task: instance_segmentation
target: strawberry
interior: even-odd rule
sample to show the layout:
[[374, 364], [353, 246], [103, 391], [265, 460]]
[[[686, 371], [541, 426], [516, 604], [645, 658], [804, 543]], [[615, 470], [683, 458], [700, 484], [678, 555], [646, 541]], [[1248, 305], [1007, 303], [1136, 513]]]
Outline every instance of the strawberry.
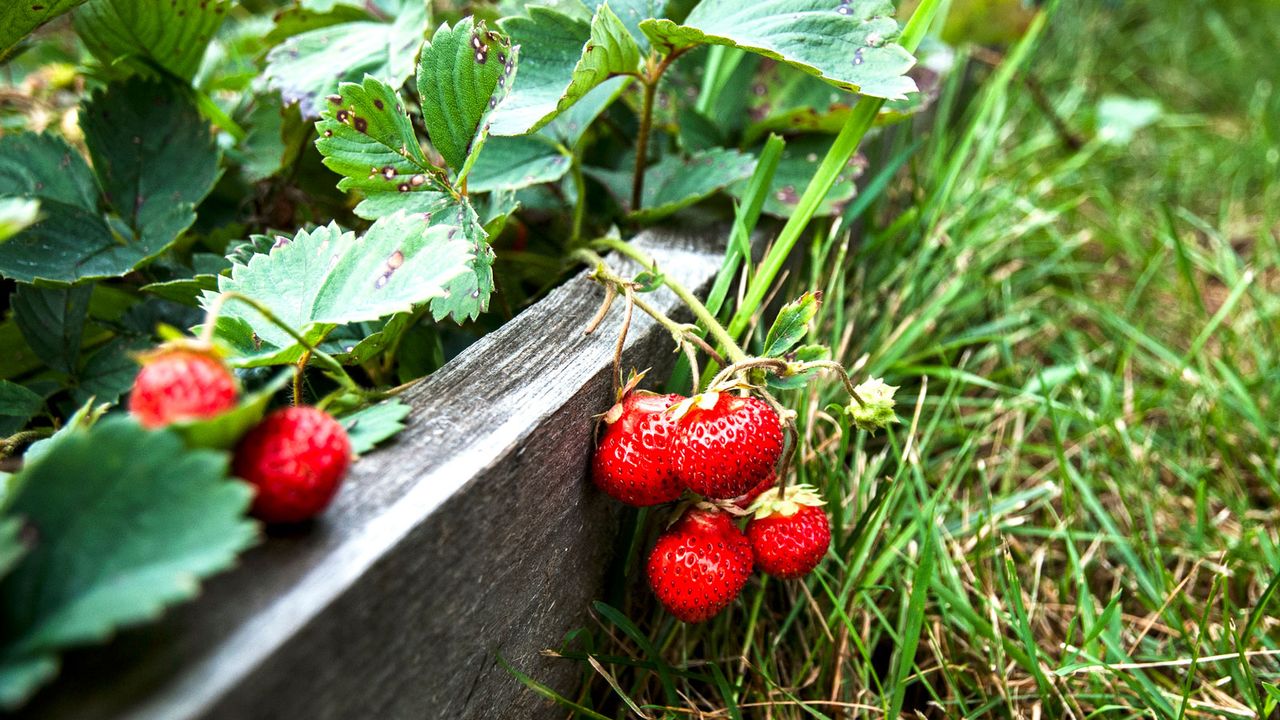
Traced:
[[749, 507], [763, 494], [768, 490], [776, 488], [778, 481], [777, 474], [772, 472], [756, 486], [743, 495], [733, 500], [733, 503], [739, 508], [745, 509]]
[[753, 397], [740, 397], [726, 393], [710, 392], [690, 399], [686, 413], [680, 418], [680, 430], [674, 449], [677, 476], [684, 485], [694, 492], [713, 499], [731, 499], [741, 496], [765, 481], [773, 472], [783, 450], [784, 436], [779, 416], [766, 402]]
[[657, 395], [641, 392], [630, 392], [604, 416], [607, 425], [594, 455], [592, 476], [596, 486], [613, 498], [632, 506], [649, 506], [674, 501], [682, 494], [683, 488], [676, 479], [671, 449], [678, 428], [673, 414], [665, 410], [684, 399], [678, 395]]
[[749, 541], [737, 527], [729, 515], [721, 511], [692, 508], [659, 537], [648, 559], [646, 569], [650, 585], [661, 603], [672, 615], [685, 622], [695, 623], [707, 620], [726, 608], [741, 591], [749, 578], [753, 562]]
[[746, 532], [755, 556], [756, 566], [762, 571], [777, 578], [788, 579], [798, 578], [811, 572], [826, 554], [831, 538], [829, 521], [821, 506], [825, 503], [810, 485], [788, 487], [781, 498], [775, 493], [767, 493], [760, 497], [751, 508], [756, 514], [746, 525]]
[[316, 516], [326, 508], [334, 496], [351, 462], [352, 452], [350, 440], [343, 426], [325, 412], [313, 407], [291, 407], [272, 412], [243, 437], [236, 448], [233, 466], [236, 475], [255, 485], [257, 490], [251, 513], [267, 523], [286, 523], [299, 522]]
[[210, 418], [230, 409], [237, 403], [238, 387], [235, 378], [216, 356], [209, 352], [190, 347], [162, 347], [141, 357], [142, 367], [137, 376], [128, 402], [129, 410], [145, 428], [158, 428], [175, 422]]

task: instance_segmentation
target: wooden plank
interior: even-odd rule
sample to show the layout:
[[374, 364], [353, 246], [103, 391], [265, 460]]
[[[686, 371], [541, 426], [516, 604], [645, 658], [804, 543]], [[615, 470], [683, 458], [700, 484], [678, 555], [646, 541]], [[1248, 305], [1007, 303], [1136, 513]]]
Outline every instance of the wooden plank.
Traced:
[[[410, 425], [393, 443], [357, 462], [333, 508], [312, 528], [271, 538], [245, 555], [240, 567], [209, 582], [203, 597], [148, 627], [128, 631], [107, 646], [70, 653], [60, 680], [40, 694], [21, 717], [162, 720], [285, 718], [552, 718], [564, 715], [519, 685], [497, 662], [497, 655], [552, 686], [571, 690], [579, 669], [541, 656], [540, 650], [557, 645], [566, 631], [583, 624], [590, 601], [601, 596], [603, 573], [612, 555], [619, 508], [592, 488], [586, 477], [595, 419], [611, 402], [611, 358], [623, 304], [617, 303], [599, 333], [587, 338], [581, 333], [604, 294], [581, 273], [503, 327], [485, 337], [409, 393]], [[668, 273], [696, 291], [706, 292], [720, 265], [722, 244], [703, 232], [653, 231], [636, 240]], [[671, 338], [663, 329], [637, 311], [624, 356], [627, 365], [666, 371], [674, 360]], [[664, 289], [646, 298], [665, 312], [679, 307], [673, 295]]]

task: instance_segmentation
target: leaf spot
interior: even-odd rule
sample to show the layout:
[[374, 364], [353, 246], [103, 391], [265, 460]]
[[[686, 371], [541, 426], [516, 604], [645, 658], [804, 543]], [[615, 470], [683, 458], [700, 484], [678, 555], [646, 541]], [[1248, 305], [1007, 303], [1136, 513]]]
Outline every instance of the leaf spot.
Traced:
[[411, 186], [409, 182], [400, 183], [397, 187], [398, 191], [402, 193], [406, 193], [411, 191]]
[[396, 170], [393, 166], [387, 165], [382, 168], [381, 173], [386, 180], [391, 180], [395, 178], [396, 174]]
[[335, 95], [329, 95], [328, 98], [329, 102], [335, 105], [341, 105], [342, 99], [340, 95], [333, 94]]
[[353, 117], [353, 125], [358, 132], [365, 133], [368, 129], [368, 120], [362, 117]]
[[[415, 187], [421, 186], [425, 183], [427, 178], [424, 174], [419, 174], [413, 176], [410, 181], [411, 185]], [[429, 220], [429, 214], [427, 214]]]
[[383, 110], [385, 106], [381, 99], [375, 99], [374, 102], [375, 107], [379, 110]]

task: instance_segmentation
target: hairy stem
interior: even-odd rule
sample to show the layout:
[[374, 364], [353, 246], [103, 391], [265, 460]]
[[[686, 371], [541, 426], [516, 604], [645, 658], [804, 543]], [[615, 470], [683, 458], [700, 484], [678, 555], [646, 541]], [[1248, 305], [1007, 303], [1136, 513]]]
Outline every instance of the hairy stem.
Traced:
[[[664, 274], [663, 283], [677, 295], [690, 309], [699, 322], [705, 326], [711, 335], [724, 349], [729, 360], [736, 363], [748, 359], [747, 355], [700, 300], [678, 282]], [[592, 243], [597, 247], [614, 250], [634, 260], [647, 268], [654, 268], [657, 264], [651, 257], [629, 243], [613, 238], [605, 238]]]
[[19, 432], [6, 438], [0, 439], [0, 459], [6, 458], [12, 454], [19, 448], [29, 443], [51, 436], [54, 432], [52, 428], [39, 428]]
[[846, 369], [839, 363], [829, 360], [817, 360], [798, 364], [797, 372], [801, 372], [813, 368], [817, 368], [834, 370], [837, 374], [849, 395], [861, 406], [865, 406], [865, 403], [859, 395]]
[[637, 149], [633, 181], [630, 210], [633, 212], [641, 209], [647, 154], [653, 118], [653, 110], [657, 89], [662, 77], [674, 61], [690, 48], [683, 48], [674, 51], [657, 61], [652, 53], [646, 60], [646, 72], [636, 75], [644, 85], [644, 94], [637, 141]]
[[779, 371], [787, 369], [787, 362], [771, 358], [747, 358], [736, 362], [726, 367], [715, 376], [707, 386], [713, 388], [724, 382], [737, 373], [752, 369], [763, 368]]
[[572, 181], [577, 195], [573, 211], [571, 231], [571, 241], [575, 243], [580, 240], [586, 212], [586, 186], [581, 164], [581, 156], [578, 152], [570, 157]]
[[281, 320], [267, 307], [254, 299], [236, 292], [224, 292], [219, 295], [207, 312], [200, 340], [207, 344], [211, 344], [217, 321], [224, 306], [227, 302], [234, 300], [248, 305], [261, 315], [269, 322], [278, 327], [304, 348], [320, 364], [333, 372], [335, 378], [346, 388], [362, 396], [366, 394], [364, 389], [349, 376], [341, 364], [330, 355], [320, 350], [308, 341], [289, 325]]
[[594, 268], [591, 277], [606, 288], [606, 300], [589, 325], [588, 331], [594, 331], [603, 319], [613, 296], [620, 291], [627, 294], [631, 304], [652, 318], [670, 332], [677, 344], [682, 347], [693, 344], [721, 362], [725, 360], [698, 335], [696, 326], [680, 324], [661, 311], [635, 295], [630, 281], [622, 277], [609, 267], [602, 257], [593, 251], [584, 248], [574, 251], [571, 256]]
[[637, 142], [637, 150], [634, 170], [630, 209], [634, 212], [640, 210], [642, 201], [649, 135], [652, 123], [652, 114], [657, 86], [657, 82], [651, 82], [646, 79], [645, 83], [643, 103]]

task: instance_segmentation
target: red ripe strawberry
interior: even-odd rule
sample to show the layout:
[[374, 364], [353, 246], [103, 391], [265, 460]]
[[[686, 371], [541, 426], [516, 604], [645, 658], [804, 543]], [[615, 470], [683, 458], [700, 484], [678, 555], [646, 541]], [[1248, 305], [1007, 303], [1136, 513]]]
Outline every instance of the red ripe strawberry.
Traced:
[[777, 578], [787, 579], [798, 578], [811, 572], [823, 558], [830, 544], [831, 536], [829, 521], [822, 507], [824, 502], [810, 485], [788, 487], [780, 499], [776, 493], [767, 493], [760, 497], [753, 507], [755, 515], [745, 528], [755, 555], [756, 566], [762, 571]]
[[783, 450], [784, 436], [779, 416], [766, 402], [753, 397], [740, 397], [726, 393], [706, 393], [693, 400], [687, 412], [680, 420], [680, 432], [674, 448], [677, 476], [686, 487], [703, 496], [716, 499], [731, 499], [743, 495], [765, 481], [773, 472]]
[[210, 353], [194, 349], [164, 347], [142, 357], [142, 367], [137, 376], [129, 400], [129, 410], [145, 428], [158, 428], [175, 422], [209, 418], [231, 409], [237, 402], [238, 388], [235, 378], [219, 359]]
[[685, 622], [695, 623], [707, 620], [726, 608], [741, 591], [749, 578], [753, 562], [750, 544], [728, 514], [719, 511], [693, 508], [686, 512], [679, 520], [660, 536], [649, 556], [646, 569], [650, 584], [662, 605], [675, 617]]
[[634, 506], [650, 506], [673, 501], [680, 497], [684, 489], [676, 480], [671, 451], [677, 429], [674, 415], [665, 410], [684, 399], [678, 395], [657, 395], [640, 392], [630, 392], [605, 415], [606, 427], [593, 458], [593, 480], [602, 491], [621, 502]]
[[314, 407], [292, 407], [272, 412], [242, 438], [236, 449], [233, 466], [236, 475], [255, 485], [257, 490], [251, 513], [267, 523], [286, 523], [299, 522], [316, 516], [326, 508], [335, 494], [351, 462], [352, 448], [346, 429], [328, 414]]

